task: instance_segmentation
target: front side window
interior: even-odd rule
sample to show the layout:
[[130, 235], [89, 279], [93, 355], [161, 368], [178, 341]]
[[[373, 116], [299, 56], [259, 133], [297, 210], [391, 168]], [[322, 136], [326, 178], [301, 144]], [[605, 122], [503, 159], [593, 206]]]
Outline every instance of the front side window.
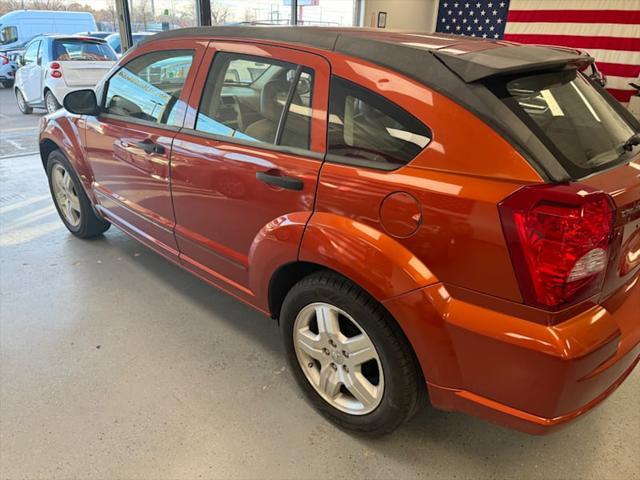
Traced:
[[532, 130], [551, 151], [573, 178], [579, 178], [612, 165], [627, 156], [624, 145], [634, 133], [633, 129], [593, 86], [577, 71], [565, 71], [521, 76], [505, 80], [494, 80], [490, 87]]
[[175, 106], [180, 97], [184, 84], [193, 60], [194, 51], [163, 51], [146, 54], [136, 58], [120, 69], [108, 82], [103, 111], [108, 114], [155, 123], [171, 125], [176, 125], [175, 116]]
[[222, 52], [216, 55], [210, 70], [195, 127], [199, 131], [249, 141], [308, 149], [310, 144], [310, 125], [312, 101], [313, 70], [296, 65], [271, 59]]
[[9, 44], [18, 41], [18, 32], [16, 26], [7, 26], [5, 27], [0, 27], [0, 45]]
[[63, 40], [55, 40], [53, 43], [53, 59], [59, 61], [116, 61], [117, 58], [112, 49], [107, 44], [99, 42], [94, 42], [78, 39], [67, 39]]
[[40, 41], [35, 41], [28, 46], [25, 51], [23, 58], [25, 64], [31, 64], [35, 63], [37, 58], [39, 49]]
[[394, 169], [408, 163], [424, 149], [431, 140], [431, 131], [417, 119], [395, 104], [379, 95], [353, 83], [333, 76], [331, 80], [327, 147], [329, 155], [336, 156], [335, 160], [347, 163], [365, 163], [370, 166], [388, 169]]

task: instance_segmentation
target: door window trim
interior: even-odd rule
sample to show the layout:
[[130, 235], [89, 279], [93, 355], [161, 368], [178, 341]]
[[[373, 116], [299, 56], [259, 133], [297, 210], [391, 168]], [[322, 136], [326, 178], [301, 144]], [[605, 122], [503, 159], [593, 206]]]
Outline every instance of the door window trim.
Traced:
[[[221, 142], [293, 155], [321, 161], [326, 158], [326, 150], [322, 152], [294, 147], [249, 140], [206, 132], [182, 126], [181, 132], [191, 136], [209, 139]], [[231, 50], [216, 49], [207, 69], [206, 80], [208, 80], [216, 57], [219, 53], [231, 54], [242, 58], [257, 59], [266, 63], [283, 63], [290, 64], [296, 67], [294, 80], [288, 94], [283, 111], [278, 123], [278, 129], [276, 133], [276, 140], [280, 141], [286, 122], [287, 114], [294, 96], [300, 78], [305, 68], [316, 74], [316, 69], [312, 66], [285, 60], [281, 58], [242, 53]], [[196, 112], [196, 119], [200, 113], [203, 99], [202, 93], [198, 100], [198, 108]], [[313, 130], [313, 102], [311, 106], [312, 113], [310, 120], [310, 130]], [[317, 83], [314, 77], [312, 95], [316, 94]], [[295, 50], [301, 53], [309, 53], [305, 51]], [[198, 124], [196, 120], [194, 127]]]
[[[176, 48], [174, 49], [160, 49], [145, 51], [132, 58], [124, 64], [119, 66], [102, 85], [101, 92], [101, 97], [99, 105], [99, 111], [96, 117], [97, 120], [104, 119], [123, 122], [146, 127], [151, 127], [176, 133], [180, 131], [184, 124], [185, 120], [185, 116], [183, 113], [180, 125], [169, 125], [136, 118], [110, 114], [103, 111], [111, 80], [116, 75], [131, 62], [146, 55], [164, 51], [179, 52], [188, 52], [192, 53], [193, 57], [191, 66], [185, 80], [185, 86], [190, 76], [194, 78], [200, 66], [196, 61], [198, 54], [198, 49], [194, 48]], [[181, 96], [179, 101], [184, 93], [184, 87]]]

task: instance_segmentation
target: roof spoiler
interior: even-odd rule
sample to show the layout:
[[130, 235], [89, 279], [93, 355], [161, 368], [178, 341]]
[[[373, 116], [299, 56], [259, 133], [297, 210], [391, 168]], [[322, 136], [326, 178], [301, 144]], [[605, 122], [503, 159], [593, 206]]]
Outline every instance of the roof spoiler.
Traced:
[[524, 45], [515, 45], [459, 54], [452, 47], [434, 51], [433, 54], [451, 70], [467, 83], [473, 82], [495, 76], [526, 72], [537, 70], [549, 70], [571, 68], [578, 69], [593, 63], [594, 59], [590, 56], [563, 50], [538, 46]]

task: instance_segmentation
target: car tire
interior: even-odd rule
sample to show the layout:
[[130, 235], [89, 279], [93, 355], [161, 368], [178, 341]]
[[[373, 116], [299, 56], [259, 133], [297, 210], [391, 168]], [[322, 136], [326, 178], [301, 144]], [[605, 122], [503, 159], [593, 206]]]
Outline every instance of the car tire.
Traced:
[[47, 90], [45, 94], [45, 105], [46, 109], [49, 114], [53, 113], [61, 108], [61, 106], [53, 93], [49, 90]]
[[74, 235], [84, 239], [99, 236], [111, 226], [109, 222], [97, 216], [93, 209], [92, 205], [85, 192], [76, 173], [64, 155], [59, 150], [55, 150], [48, 156], [47, 173], [50, 191], [58, 214], [68, 230]]
[[16, 89], [16, 98], [19, 110], [24, 114], [30, 114], [33, 112], [33, 108], [29, 106], [28, 105], [22, 93], [19, 89]]
[[340, 427], [351, 432], [372, 435], [381, 435], [391, 432], [417, 412], [426, 401], [426, 385], [414, 354], [405, 336], [388, 312], [365, 291], [344, 277], [329, 271], [320, 271], [301, 280], [286, 295], [280, 315], [280, 324], [288, 361], [298, 383], [313, 406], [327, 418]]

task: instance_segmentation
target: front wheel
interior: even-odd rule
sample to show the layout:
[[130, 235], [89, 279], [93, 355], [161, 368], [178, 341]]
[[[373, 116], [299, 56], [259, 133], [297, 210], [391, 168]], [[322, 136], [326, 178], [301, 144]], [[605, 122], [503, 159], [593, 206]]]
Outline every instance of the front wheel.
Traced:
[[33, 108], [28, 105], [21, 91], [20, 90], [16, 90], [16, 98], [18, 107], [22, 114], [30, 114], [33, 112]]
[[289, 363], [299, 384], [313, 405], [325, 416], [342, 428], [356, 432], [377, 435], [391, 432], [416, 412], [422, 400], [425, 386], [415, 358], [407, 340], [384, 308], [359, 287], [335, 273], [323, 271], [305, 278], [295, 285], [287, 295], [282, 310], [280, 321]]
[[61, 107], [53, 93], [49, 90], [45, 93], [45, 102], [46, 108], [48, 113], [53, 113], [61, 108]]
[[60, 151], [56, 150], [48, 156], [47, 171], [50, 189], [56, 208], [64, 224], [71, 233], [80, 238], [90, 238], [100, 235], [110, 227], [110, 223], [96, 215], [88, 198], [82, 187], [78, 178], [65, 156]]

